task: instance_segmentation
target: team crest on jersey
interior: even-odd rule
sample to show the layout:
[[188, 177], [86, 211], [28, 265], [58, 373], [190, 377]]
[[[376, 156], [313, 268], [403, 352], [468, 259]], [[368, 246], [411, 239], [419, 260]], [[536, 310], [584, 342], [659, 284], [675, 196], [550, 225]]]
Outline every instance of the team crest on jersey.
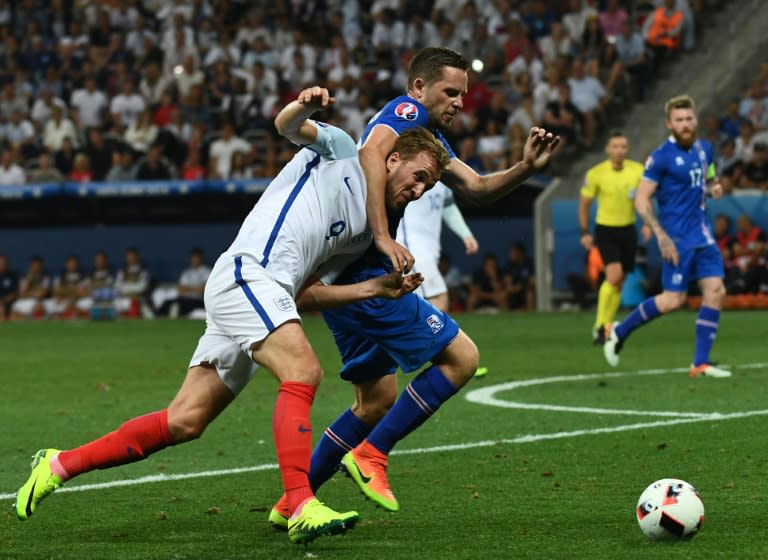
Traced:
[[430, 327], [434, 334], [436, 334], [443, 328], [444, 324], [436, 314], [432, 314], [425, 320]]
[[294, 301], [288, 296], [283, 296], [272, 299], [277, 308], [282, 311], [289, 311], [294, 309]]
[[674, 273], [672, 276], [672, 284], [677, 285], [683, 284], [682, 283], [683, 277], [681, 273]]
[[677, 166], [681, 166], [684, 165], [685, 161], [684, 160], [681, 156], [676, 156], [675, 161], [675, 162]]
[[394, 111], [396, 116], [406, 120], [411, 121], [415, 120], [418, 116], [418, 108], [413, 103], [407, 102], [403, 102], [398, 104]]

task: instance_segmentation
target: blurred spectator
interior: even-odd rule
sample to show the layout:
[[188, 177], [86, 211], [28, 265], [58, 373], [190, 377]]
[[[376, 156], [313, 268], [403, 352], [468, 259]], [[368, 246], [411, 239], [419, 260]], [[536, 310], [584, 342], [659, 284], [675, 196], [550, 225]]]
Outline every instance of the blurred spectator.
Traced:
[[561, 21], [552, 22], [549, 34], [541, 37], [538, 41], [538, 46], [543, 63], [547, 67], [553, 64], [562, 56], [569, 57], [573, 54], [574, 46]]
[[5, 127], [5, 135], [7, 140], [13, 148], [20, 151], [22, 158], [27, 158], [35, 156], [38, 150], [36, 143], [36, 138], [35, 129], [32, 123], [26, 117], [26, 112], [18, 111], [14, 111], [10, 121]]
[[162, 75], [160, 65], [156, 62], [152, 61], [145, 65], [142, 79], [139, 86], [139, 91], [149, 105], [153, 106], [159, 103], [162, 95], [170, 85], [170, 81], [166, 77]]
[[544, 111], [543, 120], [544, 127], [549, 131], [561, 137], [560, 149], [570, 148], [569, 149], [577, 148], [580, 143], [579, 133], [578, 129], [580, 113], [576, 107], [571, 101], [571, 95], [570, 86], [566, 83], [560, 83], [558, 90], [558, 99], [547, 104]]
[[477, 140], [472, 136], [467, 136], [459, 142], [459, 156], [462, 161], [477, 172], [482, 174], [487, 171], [480, 156], [477, 151]]
[[759, 227], [754, 224], [748, 215], [742, 214], [737, 218], [733, 247], [733, 263], [738, 272], [738, 279], [734, 293], [756, 293], [759, 287], [761, 275], [761, 269], [765, 269], [766, 263], [765, 257], [766, 235]]
[[123, 82], [120, 93], [111, 99], [110, 110], [113, 125], [117, 131], [122, 132], [133, 124], [145, 108], [146, 104], [142, 96], [135, 92], [134, 87], [133, 79], [127, 79]]
[[65, 102], [59, 97], [55, 97], [50, 88], [44, 87], [39, 90], [39, 95], [33, 105], [31, 113], [31, 118], [38, 131], [42, 131], [53, 116], [53, 107], [59, 107], [64, 117], [67, 113], [67, 107]]
[[684, 22], [684, 13], [676, 7], [676, 0], [664, 0], [663, 5], [658, 7], [646, 18], [643, 28], [643, 34], [647, 44], [652, 50], [654, 54], [654, 65], [658, 67], [668, 55], [679, 51], [681, 47]]
[[177, 285], [172, 292], [165, 292], [166, 299], [158, 308], [157, 314], [176, 318], [180, 316], [188, 316], [196, 310], [204, 310], [203, 296], [205, 285], [211, 270], [209, 266], [203, 261], [203, 254], [201, 249], [195, 248], [190, 251], [189, 258], [189, 265], [181, 274]]
[[645, 46], [642, 37], [638, 31], [634, 29], [631, 21], [627, 20], [620, 25], [620, 33], [616, 36], [614, 44], [618, 62], [622, 71], [628, 72], [631, 77], [631, 90], [635, 92], [635, 99], [640, 102], [644, 101], [646, 88], [650, 77], [650, 71], [645, 52]]
[[5, 149], [0, 156], [0, 185], [22, 185], [26, 183], [26, 175], [24, 171], [14, 160], [14, 152], [10, 149]]
[[249, 157], [249, 153], [242, 151], [234, 151], [231, 157], [230, 170], [228, 179], [249, 179], [253, 178], [252, 170], [248, 163]]
[[19, 285], [19, 281], [17, 273], [9, 269], [7, 256], [0, 253], [0, 323], [10, 317], [12, 304], [18, 298]]
[[116, 150], [112, 153], [113, 163], [109, 171], [106, 176], [106, 181], [113, 182], [129, 182], [135, 180], [137, 171], [134, 158], [134, 153], [129, 147], [125, 146], [120, 149]]
[[539, 83], [534, 89], [533, 94], [535, 122], [541, 122], [544, 114], [545, 108], [548, 103], [557, 101], [559, 94], [559, 86], [561, 82], [561, 75], [558, 67], [554, 65], [549, 65], [546, 70], [546, 80]]
[[115, 295], [114, 290], [115, 279], [108, 262], [107, 254], [103, 251], [99, 251], [94, 255], [93, 268], [89, 276], [84, 279], [82, 286], [83, 297], [78, 300], [77, 307], [81, 313], [88, 313], [95, 318], [108, 318], [97, 316], [104, 311], [110, 318], [114, 313], [113, 303]]
[[504, 284], [507, 300], [508, 309], [519, 309], [532, 310], [534, 306], [535, 279], [532, 262], [527, 255], [526, 248], [518, 242], [511, 245], [508, 251], [508, 261], [503, 270]]
[[735, 139], [740, 133], [740, 127], [743, 120], [739, 114], [739, 98], [731, 98], [727, 103], [725, 116], [721, 117], [720, 125], [721, 129], [730, 137]]
[[768, 125], [768, 111], [766, 107], [768, 100], [763, 97], [762, 88], [758, 85], [753, 85], [747, 92], [746, 96], [742, 99], [739, 105], [739, 115], [744, 119], [751, 121], [756, 130], [764, 130]]
[[29, 317], [41, 318], [43, 315], [43, 307], [42, 300], [48, 296], [50, 288], [50, 278], [45, 270], [42, 258], [38, 256], [32, 256], [29, 265], [27, 272], [20, 280], [18, 297], [11, 307], [11, 320], [22, 317], [31, 318]]
[[143, 315], [148, 317], [152, 315], [151, 310], [147, 304], [147, 297], [150, 286], [150, 276], [149, 272], [142, 263], [138, 249], [130, 246], [125, 252], [125, 264], [117, 273], [115, 281], [116, 296], [115, 301], [115, 308], [119, 313], [134, 317]]
[[422, 14], [418, 12], [411, 12], [405, 31], [404, 47], [416, 51], [420, 50], [425, 47], [440, 44], [438, 41], [438, 34], [435, 25]]
[[715, 162], [715, 166], [725, 193], [729, 193], [740, 183], [743, 166], [742, 162], [735, 153], [735, 141], [731, 138], [727, 138], [721, 145]]
[[171, 167], [162, 157], [162, 146], [156, 143], [150, 146], [143, 160], [140, 160], [136, 174], [136, 179], [140, 181], [150, 181], [169, 180], [173, 178], [173, 173]]
[[706, 140], [713, 146], [715, 160], [717, 159], [721, 145], [729, 137], [720, 129], [718, 115], [710, 114], [706, 114], [700, 118], [701, 122], [701, 131], [699, 135], [702, 139]]
[[585, 30], [587, 18], [593, 15], [597, 15], [597, 11], [589, 3], [582, 0], [569, 0], [568, 4], [569, 8], [562, 18], [563, 25], [572, 41], [581, 45], [582, 38]]
[[[501, 0], [492, 4], [495, 9], [487, 19], [486, 25], [489, 37], [499, 44], [504, 45], [513, 33], [517, 33], [522, 30], [522, 26], [519, 13], [513, 9], [510, 0]], [[512, 58], [507, 57], [507, 63], [511, 62]], [[510, 28], [514, 25], [517, 27], [514, 31]]]
[[109, 102], [105, 93], [97, 89], [97, 83], [95, 77], [89, 75], [85, 81], [85, 87], [74, 91], [70, 100], [70, 103], [75, 112], [72, 116], [76, 118], [77, 125], [82, 128], [99, 127], [103, 124], [106, 110], [109, 108]]
[[506, 119], [502, 121], [497, 121], [494, 117], [483, 121], [482, 127], [478, 126], [477, 143], [477, 152], [483, 163], [483, 167], [490, 172], [500, 171], [508, 167], [506, 155], [507, 155], [507, 139], [501, 128], [500, 122], [505, 123]]
[[167, 90], [162, 93], [158, 102], [155, 107], [152, 118], [155, 125], [161, 129], [167, 127], [171, 122], [174, 111], [178, 112], [178, 107], [170, 90]]
[[515, 77], [523, 73], [529, 73], [531, 89], [541, 82], [544, 69], [544, 65], [534, 49], [530, 44], [526, 43], [523, 48], [522, 53], [518, 56], [507, 66], [506, 71]]
[[0, 119], [8, 121], [12, 118], [13, 114], [18, 113], [24, 114], [27, 110], [27, 101], [18, 95], [12, 82], [7, 82], [3, 87], [2, 92], [0, 95]]
[[151, 108], [145, 107], [132, 124], [128, 128], [125, 132], [124, 139], [129, 146], [136, 152], [143, 155], [148, 149], [150, 145], [154, 143], [158, 135], [158, 127], [153, 123]]
[[584, 62], [577, 58], [571, 64], [571, 77], [567, 80], [570, 87], [570, 99], [581, 115], [584, 123], [583, 142], [585, 147], [590, 148], [593, 144], [595, 137], [597, 120], [609, 100], [606, 90], [598, 79], [585, 73]]
[[507, 301], [502, 273], [499, 269], [497, 258], [495, 254], [490, 253], [485, 255], [482, 266], [475, 270], [469, 288], [469, 292], [467, 300], [467, 311], [474, 311], [481, 307], [489, 307], [495, 311], [507, 309]]
[[343, 128], [350, 133], [355, 140], [359, 140], [368, 122], [377, 111], [371, 104], [370, 97], [364, 90], [358, 94], [355, 106], [343, 112], [345, 118], [345, 122]]
[[61, 148], [54, 153], [54, 163], [56, 168], [65, 176], [69, 176], [74, 166], [74, 161], [76, 153], [73, 144], [72, 139], [66, 136], [62, 141]]
[[510, 116], [507, 122], [509, 151], [509, 161], [516, 162], [522, 160], [524, 146], [531, 128], [540, 122], [535, 113], [533, 97], [530, 93], [524, 95], [520, 104]]
[[438, 270], [442, 275], [448, 291], [448, 299], [451, 311], [459, 311], [465, 309], [467, 297], [467, 286], [462, 277], [461, 272], [451, 261], [450, 255], [445, 254], [441, 254], [438, 261]]
[[54, 105], [50, 108], [51, 112], [51, 118], [45, 126], [43, 130], [43, 146], [48, 150], [54, 152], [61, 149], [61, 144], [65, 137], [72, 139], [76, 147], [77, 143], [77, 133], [74, 123], [69, 119], [64, 117], [64, 112], [62, 108], [57, 105]]
[[754, 146], [752, 158], [747, 161], [743, 168], [739, 187], [753, 189], [768, 190], [768, 145], [756, 142]]
[[741, 161], [745, 163], [752, 159], [755, 141], [754, 126], [750, 120], [743, 120], [740, 126], [740, 134], [735, 140], [735, 154]]
[[372, 46], [379, 52], [398, 53], [403, 48], [405, 43], [406, 27], [404, 22], [397, 19], [397, 15], [394, 9], [387, 8], [374, 15], [375, 22], [372, 29], [371, 42]]
[[54, 277], [50, 297], [43, 300], [43, 305], [46, 315], [50, 317], [71, 318], [76, 316], [77, 310], [76, 306], [79, 299], [87, 294], [84, 291], [86, 279], [80, 267], [79, 259], [73, 255], [66, 257], [64, 272]]
[[181, 179], [189, 181], [201, 180], [206, 177], [206, 170], [201, 161], [200, 150], [190, 150], [187, 159], [184, 163], [181, 170], [180, 177]]
[[73, 167], [69, 175], [69, 180], [79, 183], [86, 183], [93, 180], [93, 173], [91, 169], [89, 157], [84, 153], [80, 152], [75, 154], [74, 158]]
[[114, 150], [112, 141], [105, 139], [104, 135], [98, 127], [87, 129], [87, 140], [84, 153], [88, 156], [91, 171], [95, 181], [103, 181], [111, 168], [113, 157], [112, 155]]
[[525, 4], [525, 9], [522, 13], [522, 21], [527, 29], [529, 38], [533, 43], [537, 42], [540, 38], [549, 34], [551, 23], [557, 19], [555, 13], [548, 8], [547, 3], [543, 0], [531, 0]]
[[64, 175], [54, 167], [50, 153], [45, 150], [38, 155], [37, 159], [38, 165], [29, 170], [27, 177], [27, 183], [32, 184], [59, 183], [65, 180]]
[[599, 13], [599, 19], [601, 27], [606, 37], [613, 41], [622, 31], [622, 24], [629, 21], [629, 17], [627, 13], [617, 0], [607, 0], [605, 9]]
[[210, 150], [208, 167], [210, 176], [214, 178], [225, 178], [229, 177], [232, 154], [237, 151], [243, 151], [250, 154], [251, 146], [247, 141], [235, 135], [234, 125], [228, 121], [222, 124], [222, 137], [212, 143]]

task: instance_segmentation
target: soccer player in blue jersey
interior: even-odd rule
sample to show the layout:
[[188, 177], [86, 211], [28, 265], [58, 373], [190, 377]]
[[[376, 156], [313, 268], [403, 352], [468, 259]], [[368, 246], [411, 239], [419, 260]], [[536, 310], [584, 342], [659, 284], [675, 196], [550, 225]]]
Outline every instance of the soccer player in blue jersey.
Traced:
[[[395, 241], [389, 230], [384, 201], [384, 168], [382, 162], [402, 131], [415, 126], [423, 126], [433, 131], [437, 137], [443, 140], [452, 158], [441, 179], [451, 190], [476, 201], [489, 203], [502, 197], [521, 184], [544, 165], [533, 166], [531, 161], [524, 160], [506, 170], [484, 175], [480, 175], [458, 158], [439, 132], [448, 129], [463, 106], [463, 100], [468, 84], [468, 61], [460, 54], [445, 47], [427, 47], [416, 54], [411, 61], [407, 74], [408, 92], [390, 101], [372, 118], [360, 139], [360, 158], [367, 182], [368, 194], [367, 204], [369, 221], [376, 247], [390, 259], [394, 270], [408, 272], [413, 265], [414, 259], [410, 252]], [[547, 133], [535, 126], [529, 133], [529, 140], [539, 134], [543, 140]], [[553, 142], [550, 135], [547, 142]]]
[[[690, 377], [731, 377], [731, 372], [710, 364], [710, 353], [719, 325], [720, 313], [725, 295], [723, 261], [706, 216], [706, 200], [708, 195], [718, 199], [723, 193], [714, 168], [712, 146], [707, 142], [697, 138], [697, 119], [694, 100], [685, 94], [671, 99], [665, 105], [666, 123], [671, 133], [670, 138], [653, 152], [646, 162], [644, 173], [637, 191], [635, 202], [636, 209], [655, 235], [664, 261], [662, 271], [663, 292], [642, 302], [625, 320], [612, 324], [604, 346], [604, 353], [609, 365], [616, 366], [619, 361], [619, 352], [632, 332], [663, 314], [680, 308], [686, 300], [689, 282], [697, 281], [701, 290], [703, 299], [695, 325], [695, 350], [690, 372]], [[652, 199], [655, 194], [660, 214], [657, 218], [653, 208]]]
[[[459, 391], [476, 373], [479, 356], [476, 346], [450, 316], [416, 294], [408, 294], [393, 306], [380, 299], [371, 300], [369, 305], [348, 305], [335, 312], [324, 312], [323, 316], [333, 333], [343, 361], [342, 378], [354, 384], [355, 403], [333, 422], [315, 447], [310, 468], [310, 483], [315, 490], [333, 475], [341, 462], [366, 496], [384, 508], [393, 511], [400, 509], [387, 480], [388, 456], [394, 445], [420, 426], [446, 401]], [[399, 97], [389, 103], [371, 120], [361, 138], [360, 158], [367, 181], [374, 181], [379, 187], [368, 185], [368, 218], [375, 240], [378, 232], [379, 240], [362, 259], [351, 265], [335, 283], [346, 284], [381, 276], [394, 269], [411, 270], [413, 257], [393, 241], [401, 214], [385, 213], [381, 199], [383, 186], [375, 154], [388, 153], [401, 133], [414, 126], [426, 126], [444, 141], [439, 129], [447, 127], [460, 109], [467, 86], [467, 63], [461, 55], [445, 48], [425, 48], [416, 55], [409, 66], [409, 95]], [[523, 160], [510, 169], [482, 177], [458, 159], [447, 144], [451, 158], [441, 178], [448, 186], [477, 201], [492, 201], [508, 192], [547, 164], [560, 138], [534, 126], [525, 144]], [[276, 529], [286, 528], [287, 513], [284, 495], [270, 511], [269, 522]], [[411, 382], [399, 398], [395, 373], [398, 366], [408, 374], [429, 363]], [[380, 206], [370, 205], [372, 197], [379, 199]], [[335, 281], [330, 276], [320, 282]]]

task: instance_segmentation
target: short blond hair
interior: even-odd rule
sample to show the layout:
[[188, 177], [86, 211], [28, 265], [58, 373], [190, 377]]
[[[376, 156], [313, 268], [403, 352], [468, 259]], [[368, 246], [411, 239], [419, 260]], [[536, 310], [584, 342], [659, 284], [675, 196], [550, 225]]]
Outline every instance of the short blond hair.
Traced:
[[675, 109], [692, 109], [695, 113], [696, 105], [692, 97], [686, 94], [682, 94], [674, 97], [668, 100], [665, 105], [665, 114], [667, 118], [669, 118], [671, 111]]
[[421, 152], [425, 152], [434, 159], [437, 165], [438, 171], [443, 171], [448, 165], [450, 158], [446, 149], [440, 140], [430, 131], [422, 127], [414, 127], [403, 132], [399, 135], [395, 144], [390, 154], [396, 152], [404, 159], [409, 159]]

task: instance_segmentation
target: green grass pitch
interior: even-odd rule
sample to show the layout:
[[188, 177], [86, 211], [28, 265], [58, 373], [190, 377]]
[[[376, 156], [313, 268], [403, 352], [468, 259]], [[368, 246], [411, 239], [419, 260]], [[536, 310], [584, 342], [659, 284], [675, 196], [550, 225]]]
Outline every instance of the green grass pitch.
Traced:
[[[10, 509], [15, 491], [28, 475], [29, 457], [40, 447], [74, 447], [116, 428], [124, 419], [164, 407], [176, 392], [203, 325], [191, 321], [41, 322], [0, 324], [0, 517], [0, 559], [349, 559], [629, 559], [764, 559], [768, 557], [766, 478], [768, 471], [768, 315], [764, 312], [724, 312], [713, 356], [734, 369], [733, 379], [690, 379], [686, 373], [693, 351], [694, 313], [682, 312], [662, 318], [635, 333], [623, 350], [619, 367], [612, 371], [590, 342], [591, 314], [510, 314], [495, 316], [457, 315], [458, 322], [476, 340], [489, 375], [473, 381], [420, 429], [398, 445], [389, 465], [390, 481], [402, 508], [395, 514], [373, 508], [340, 473], [319, 491], [319, 497], [335, 508], [359, 510], [362, 522], [346, 536], [319, 539], [307, 547], [294, 545], [266, 525], [266, 514], [281, 489], [271, 437], [271, 417], [277, 383], [262, 372], [198, 441], [165, 450], [137, 464], [85, 474], [45, 501], [30, 521], [18, 522]], [[689, 543], [659, 544], [647, 540], [636, 525], [633, 507], [648, 483], [663, 477], [685, 478], [700, 490], [707, 512], [701, 533]], [[352, 390], [336, 377], [340, 362], [330, 335], [319, 317], [308, 317], [305, 328], [326, 372], [312, 412], [315, 436], [351, 402]]]

